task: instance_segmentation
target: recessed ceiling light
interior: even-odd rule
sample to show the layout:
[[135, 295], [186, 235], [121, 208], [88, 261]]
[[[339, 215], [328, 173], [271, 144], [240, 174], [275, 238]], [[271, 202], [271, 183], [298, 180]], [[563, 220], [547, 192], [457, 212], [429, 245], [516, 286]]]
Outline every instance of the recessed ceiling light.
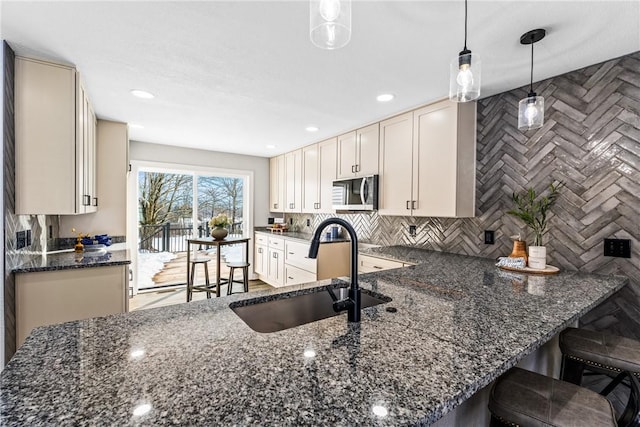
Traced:
[[395, 97], [395, 95], [391, 94], [381, 94], [376, 97], [376, 98], [378, 102], [388, 102], [394, 99]]
[[270, 144], [265, 146], [267, 147], [265, 148], [270, 149], [275, 149], [276, 147], [276, 145]]
[[134, 89], [130, 91], [131, 94], [137, 97], [145, 99], [152, 99], [156, 96], [151, 93], [143, 90]]
[[144, 129], [144, 126], [139, 124], [137, 124], [129, 123], [129, 127], [133, 129]]
[[318, 127], [314, 126], [307, 126], [305, 129], [306, 131], [311, 132], [316, 132], [320, 129]]

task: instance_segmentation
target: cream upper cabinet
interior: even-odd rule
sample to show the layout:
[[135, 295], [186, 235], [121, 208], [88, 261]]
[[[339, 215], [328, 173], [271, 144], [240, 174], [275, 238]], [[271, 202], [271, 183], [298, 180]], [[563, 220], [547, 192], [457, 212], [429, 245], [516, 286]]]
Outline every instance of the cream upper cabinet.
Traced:
[[303, 199], [302, 212], [309, 213], [330, 213], [334, 212], [332, 208], [332, 198], [333, 180], [336, 179], [337, 157], [337, 138], [333, 138], [322, 142], [305, 147], [302, 149], [303, 169], [302, 183], [303, 189]]
[[302, 149], [299, 149], [285, 154], [285, 201], [284, 212], [302, 212]]
[[73, 67], [32, 59], [17, 57], [15, 67], [15, 118], [16, 140], [16, 214], [76, 214], [96, 211], [98, 202], [96, 191], [95, 127], [96, 119], [78, 73]]
[[379, 215], [409, 215], [411, 211], [413, 176], [412, 166], [413, 148], [413, 111], [380, 122], [380, 166], [379, 189]]
[[270, 203], [269, 210], [272, 212], [284, 212], [284, 208], [285, 170], [284, 155], [278, 156], [270, 159]]
[[409, 215], [427, 217], [474, 217], [475, 205], [475, 131], [476, 107], [475, 103], [456, 103], [445, 100], [381, 122], [380, 161], [380, 215]]
[[337, 178], [347, 178], [355, 176], [362, 176], [378, 174], [379, 124], [377, 123], [368, 126], [338, 137], [338, 165]]
[[320, 191], [320, 176], [319, 151], [318, 144], [313, 144], [302, 148], [303, 171], [302, 178], [303, 195], [302, 212], [307, 213], [314, 213], [319, 205]]
[[475, 170], [476, 148], [476, 102], [458, 103], [445, 100], [414, 111], [413, 202], [413, 215], [418, 216], [445, 217], [473, 217], [475, 213]]

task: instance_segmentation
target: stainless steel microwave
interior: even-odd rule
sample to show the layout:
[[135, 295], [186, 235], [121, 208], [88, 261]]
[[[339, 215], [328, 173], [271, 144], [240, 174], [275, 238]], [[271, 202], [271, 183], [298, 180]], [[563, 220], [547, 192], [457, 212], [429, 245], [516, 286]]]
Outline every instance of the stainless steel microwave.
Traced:
[[336, 210], [349, 211], [372, 211], [378, 209], [378, 175], [372, 175], [363, 177], [342, 179], [333, 181], [332, 198], [332, 208]]

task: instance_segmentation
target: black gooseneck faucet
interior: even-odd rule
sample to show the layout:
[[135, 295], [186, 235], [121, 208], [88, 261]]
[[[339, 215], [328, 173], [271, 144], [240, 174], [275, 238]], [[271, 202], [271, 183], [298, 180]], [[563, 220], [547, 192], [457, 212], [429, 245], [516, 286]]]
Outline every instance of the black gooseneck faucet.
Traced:
[[358, 244], [356, 232], [350, 224], [344, 220], [339, 218], [330, 218], [320, 223], [315, 231], [312, 239], [308, 257], [313, 259], [317, 258], [321, 235], [324, 229], [330, 225], [339, 225], [345, 228], [350, 236], [351, 252], [350, 277], [350, 288], [348, 298], [344, 300], [334, 302], [333, 306], [336, 311], [348, 310], [348, 322], [360, 322], [361, 300], [361, 292], [359, 288], [357, 271], [358, 263]]

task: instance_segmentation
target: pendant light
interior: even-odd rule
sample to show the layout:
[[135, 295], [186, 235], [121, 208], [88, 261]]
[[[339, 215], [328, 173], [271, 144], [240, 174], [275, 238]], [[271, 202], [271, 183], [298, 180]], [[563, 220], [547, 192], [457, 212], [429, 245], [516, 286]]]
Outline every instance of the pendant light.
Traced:
[[351, 33], [351, 0], [310, 0], [310, 37], [313, 44], [319, 48], [331, 50], [340, 48], [344, 46], [350, 41]]
[[531, 67], [530, 88], [527, 97], [519, 101], [518, 118], [518, 129], [523, 130], [527, 130], [536, 129], [542, 127], [544, 122], [544, 98], [536, 94], [533, 90], [533, 45], [544, 38], [546, 34], [545, 29], [535, 29], [523, 34], [520, 39], [520, 43], [524, 45], [531, 44]]
[[481, 61], [479, 55], [473, 54], [467, 47], [467, 0], [465, 0], [465, 26], [464, 47], [457, 57], [452, 60], [450, 66], [450, 82], [449, 99], [458, 102], [467, 102], [477, 99], [480, 95], [481, 69]]

